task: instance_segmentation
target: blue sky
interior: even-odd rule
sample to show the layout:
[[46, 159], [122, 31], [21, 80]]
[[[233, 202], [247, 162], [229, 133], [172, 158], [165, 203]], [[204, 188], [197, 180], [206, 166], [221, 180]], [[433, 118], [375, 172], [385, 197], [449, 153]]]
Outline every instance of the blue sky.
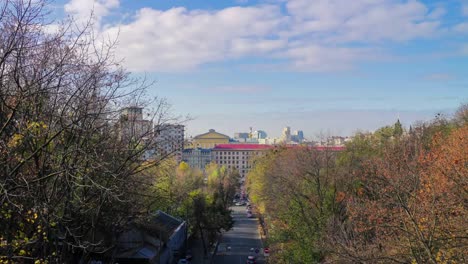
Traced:
[[151, 94], [167, 98], [176, 113], [191, 115], [194, 119], [186, 124], [189, 135], [196, 135], [212, 128], [232, 136], [234, 132], [246, 131], [251, 127], [264, 130], [271, 136], [278, 136], [283, 126], [289, 125], [293, 130], [301, 129], [309, 139], [319, 134], [349, 135], [358, 130], [372, 130], [395, 121], [399, 117], [407, 127], [417, 120], [429, 120], [438, 112], [450, 114], [461, 104], [468, 102], [468, 0], [425, 1], [419, 0], [232, 0], [70, 0], [53, 3], [56, 16], [72, 15], [78, 19], [86, 18], [94, 7], [96, 29], [104, 36], [120, 38], [115, 54], [124, 60], [125, 66], [137, 76], [145, 75], [157, 83], [149, 89]]

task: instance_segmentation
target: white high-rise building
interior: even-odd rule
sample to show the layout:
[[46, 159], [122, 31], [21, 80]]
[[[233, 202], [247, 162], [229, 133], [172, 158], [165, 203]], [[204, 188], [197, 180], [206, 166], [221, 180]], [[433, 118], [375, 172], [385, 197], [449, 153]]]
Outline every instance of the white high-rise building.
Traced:
[[182, 152], [184, 148], [184, 126], [177, 124], [165, 124], [159, 125], [154, 128], [155, 132], [156, 150], [157, 155], [164, 156], [166, 155], [173, 156], [180, 162], [182, 159]]
[[291, 132], [290, 127], [287, 127], [283, 128], [283, 129], [281, 137], [281, 141], [287, 143], [290, 141], [291, 141]]
[[257, 130], [252, 133], [252, 138], [257, 139], [266, 139], [267, 137], [267, 133], [265, 131], [259, 130]]

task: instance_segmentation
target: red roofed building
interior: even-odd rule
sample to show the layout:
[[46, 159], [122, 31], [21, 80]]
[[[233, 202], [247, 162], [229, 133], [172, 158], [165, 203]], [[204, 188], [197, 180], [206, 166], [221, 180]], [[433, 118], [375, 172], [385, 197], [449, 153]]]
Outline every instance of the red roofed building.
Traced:
[[267, 151], [275, 147], [271, 145], [247, 144], [220, 144], [215, 146], [212, 150], [212, 155], [213, 159], [216, 163], [229, 169], [236, 169], [239, 173], [241, 177], [241, 181], [245, 181], [243, 180], [252, 167], [252, 162], [253, 158], [261, 155]]

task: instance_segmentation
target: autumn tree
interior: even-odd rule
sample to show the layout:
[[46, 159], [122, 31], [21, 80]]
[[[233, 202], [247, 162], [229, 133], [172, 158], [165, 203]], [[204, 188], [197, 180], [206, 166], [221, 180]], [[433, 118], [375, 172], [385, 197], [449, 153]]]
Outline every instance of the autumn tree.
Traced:
[[1, 207], [0, 228], [0, 258], [13, 262], [36, 261], [47, 261], [55, 263], [70, 263], [87, 260], [92, 253], [109, 253], [116, 235], [132, 217], [137, 217], [146, 212], [144, 199], [140, 195], [150, 186], [141, 175], [142, 171], [159, 163], [160, 159], [144, 164], [143, 159], [145, 152], [154, 145], [151, 127], [127, 138], [122, 136], [118, 121], [119, 109], [130, 104], [153, 105], [155, 110], [150, 117], [155, 125], [169, 119], [167, 104], [160, 100], [146, 100], [144, 94], [147, 84], [131, 77], [117, 62], [113, 61], [113, 43], [102, 42], [93, 38], [91, 26], [78, 30], [73, 22], [63, 23], [55, 34], [46, 33], [47, 19], [46, 1], [36, 0], [7, 0], [0, 2], [0, 203]]
[[313, 263], [323, 260], [325, 254], [322, 242], [325, 228], [329, 219], [336, 209], [336, 199], [337, 191], [335, 187], [335, 153], [327, 150], [317, 150], [306, 147], [298, 147], [296, 148], [282, 148], [274, 150], [257, 161], [255, 166], [247, 178], [248, 190], [254, 202], [259, 208], [264, 217], [268, 228], [269, 242], [276, 253], [275, 258], [277, 262]]
[[[455, 129], [451, 121], [439, 118], [424, 127], [419, 133], [411, 133], [406, 137], [389, 141], [383, 145], [382, 153], [364, 160], [360, 176], [361, 180], [361, 189], [357, 192], [349, 194], [345, 206], [345, 217], [337, 220], [330, 226], [328, 237], [335, 261], [346, 263], [459, 263], [467, 262], [462, 252], [466, 247], [466, 237], [461, 230], [466, 230], [466, 223], [462, 221], [466, 216], [466, 176], [466, 163], [468, 159], [466, 152], [466, 127]], [[432, 138], [430, 145], [425, 141], [429, 134]]]

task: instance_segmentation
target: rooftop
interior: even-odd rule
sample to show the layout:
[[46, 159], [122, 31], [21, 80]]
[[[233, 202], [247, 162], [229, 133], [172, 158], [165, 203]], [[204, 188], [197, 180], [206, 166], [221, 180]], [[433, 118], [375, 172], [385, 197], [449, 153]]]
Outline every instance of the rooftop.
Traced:
[[215, 146], [214, 150], [265, 150], [272, 149], [275, 147], [271, 145], [253, 144], [219, 144]]

